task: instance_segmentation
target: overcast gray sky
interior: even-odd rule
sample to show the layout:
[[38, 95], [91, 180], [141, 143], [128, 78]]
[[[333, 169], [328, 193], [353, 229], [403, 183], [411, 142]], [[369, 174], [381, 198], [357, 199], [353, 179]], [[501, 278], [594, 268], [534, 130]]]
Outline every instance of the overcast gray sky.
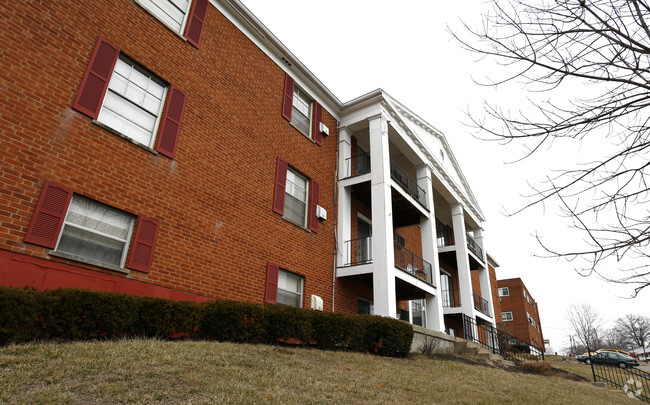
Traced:
[[479, 86], [472, 80], [499, 73], [497, 66], [477, 62], [478, 57], [462, 49], [447, 31], [447, 24], [460, 31], [459, 16], [471, 26], [479, 26], [482, 4], [480, 0], [467, 0], [460, 2], [435, 2], [428, 0], [330, 0], [325, 3], [300, 0], [241, 0], [341, 101], [347, 101], [377, 88], [383, 89], [445, 134], [487, 219], [485, 234], [487, 249], [501, 266], [497, 274], [500, 279], [521, 277], [538, 303], [544, 335], [556, 352], [567, 345], [571, 330], [565, 318], [566, 309], [572, 304], [586, 302], [594, 306], [608, 324], [626, 313], [650, 315], [650, 288], [633, 300], [628, 299], [631, 290], [592, 278], [581, 277], [573, 270], [574, 264], [563, 260], [537, 258], [543, 252], [532, 235], [539, 232], [547, 243], [567, 244], [573, 236], [565, 219], [558, 218], [552, 207], [538, 208], [510, 217], [504, 215], [504, 208], [512, 210], [523, 205], [527, 199], [521, 196], [530, 190], [528, 183], [543, 179], [548, 170], [585, 153], [600, 153], [589, 145], [556, 145], [535, 157], [516, 164], [506, 164], [522, 157], [523, 149], [518, 145], [505, 146], [479, 140], [472, 136], [473, 129], [463, 124], [469, 122], [466, 111], [479, 114], [484, 100], [508, 103], [526, 100], [526, 93], [516, 85], [497, 89]]

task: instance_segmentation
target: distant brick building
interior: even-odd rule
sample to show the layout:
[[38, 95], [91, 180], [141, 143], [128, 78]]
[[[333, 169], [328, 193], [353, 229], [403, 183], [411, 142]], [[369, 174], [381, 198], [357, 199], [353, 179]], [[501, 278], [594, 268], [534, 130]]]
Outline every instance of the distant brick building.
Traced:
[[511, 278], [513, 279], [498, 280], [498, 289], [500, 313], [502, 326], [504, 330], [517, 338], [527, 342], [531, 345], [544, 350], [544, 341], [541, 323], [538, 310], [538, 305], [520, 278]]
[[[226, 299], [280, 304], [350, 313], [371, 313], [394, 317], [463, 336], [463, 319], [494, 326], [494, 277], [489, 273], [483, 238], [483, 214], [443, 134], [386, 93], [379, 89], [343, 104], [238, 0], [99, 0], [91, 2], [30, 0], [0, 5], [5, 22], [0, 34], [0, 184], [0, 285], [42, 288], [76, 287], [191, 300]], [[335, 47], [321, 45], [324, 58], [336, 58]]]

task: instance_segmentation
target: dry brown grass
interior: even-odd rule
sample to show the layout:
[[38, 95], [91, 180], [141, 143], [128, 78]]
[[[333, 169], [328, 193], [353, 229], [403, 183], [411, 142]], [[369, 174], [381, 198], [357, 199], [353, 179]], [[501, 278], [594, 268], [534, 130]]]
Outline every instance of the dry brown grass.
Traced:
[[348, 404], [455, 404], [459, 403], [560, 404], [599, 404], [626, 403], [627, 399], [621, 394], [560, 378], [518, 373], [455, 361], [417, 356], [407, 359], [381, 358], [365, 354], [329, 352], [307, 349], [204, 342], [167, 342], [151, 340], [56, 344], [14, 345], [0, 348], [0, 403], [64, 404], [119, 403], [248, 404], [252, 403], [315, 404], [343, 403]]

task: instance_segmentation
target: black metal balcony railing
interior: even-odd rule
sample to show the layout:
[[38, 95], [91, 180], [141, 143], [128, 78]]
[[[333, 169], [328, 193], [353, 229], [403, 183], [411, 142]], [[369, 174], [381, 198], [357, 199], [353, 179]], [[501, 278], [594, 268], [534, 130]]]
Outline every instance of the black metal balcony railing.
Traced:
[[371, 237], [366, 237], [347, 241], [346, 240], [345, 245], [347, 254], [346, 259], [346, 263], [343, 265], [356, 265], [368, 263], [372, 261]]
[[346, 178], [364, 174], [370, 172], [370, 153], [363, 153], [346, 159], [346, 166], [347, 174]]
[[419, 256], [399, 244], [395, 241], [394, 246], [394, 250], [395, 266], [400, 269], [417, 277], [432, 285], [433, 285], [432, 272], [432, 268], [431, 264], [424, 260]]
[[427, 208], [426, 191], [417, 185], [417, 182], [413, 179], [400, 167], [393, 161], [391, 159], [390, 165], [390, 169], [391, 177], [397, 182], [414, 198], [424, 207]]
[[476, 243], [473, 238], [468, 235], [466, 235], [467, 239], [467, 245], [470, 250], [482, 260], [483, 256], [483, 251], [481, 247]]
[[488, 316], [491, 316], [489, 306], [489, 302], [478, 294], [474, 293], [473, 295], [474, 301], [474, 308], [479, 311]]
[[454, 245], [454, 239], [453, 228], [441, 222], [440, 220], [436, 219], [437, 246], [440, 247], [450, 246]]
[[443, 308], [456, 308], [461, 306], [460, 301], [460, 296], [459, 289], [450, 289], [448, 290], [442, 290], [442, 296], [441, 294], [442, 300]]

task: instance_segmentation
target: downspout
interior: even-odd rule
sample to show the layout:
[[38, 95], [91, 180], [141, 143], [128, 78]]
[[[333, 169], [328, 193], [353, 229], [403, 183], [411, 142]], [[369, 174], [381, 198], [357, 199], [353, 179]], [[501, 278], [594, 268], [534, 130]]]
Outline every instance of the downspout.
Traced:
[[335, 208], [334, 213], [334, 243], [335, 241], [333, 256], [332, 290], [332, 312], [335, 312], [335, 299], [336, 277], [337, 264], [338, 246], [338, 233], [337, 235], [338, 228], [337, 224], [338, 218], [338, 174], [339, 164], [338, 166], [339, 158], [338, 154], [339, 136], [340, 123], [337, 119], [336, 134], [335, 157], [336, 161], [335, 168], [334, 197], [334, 204]]

